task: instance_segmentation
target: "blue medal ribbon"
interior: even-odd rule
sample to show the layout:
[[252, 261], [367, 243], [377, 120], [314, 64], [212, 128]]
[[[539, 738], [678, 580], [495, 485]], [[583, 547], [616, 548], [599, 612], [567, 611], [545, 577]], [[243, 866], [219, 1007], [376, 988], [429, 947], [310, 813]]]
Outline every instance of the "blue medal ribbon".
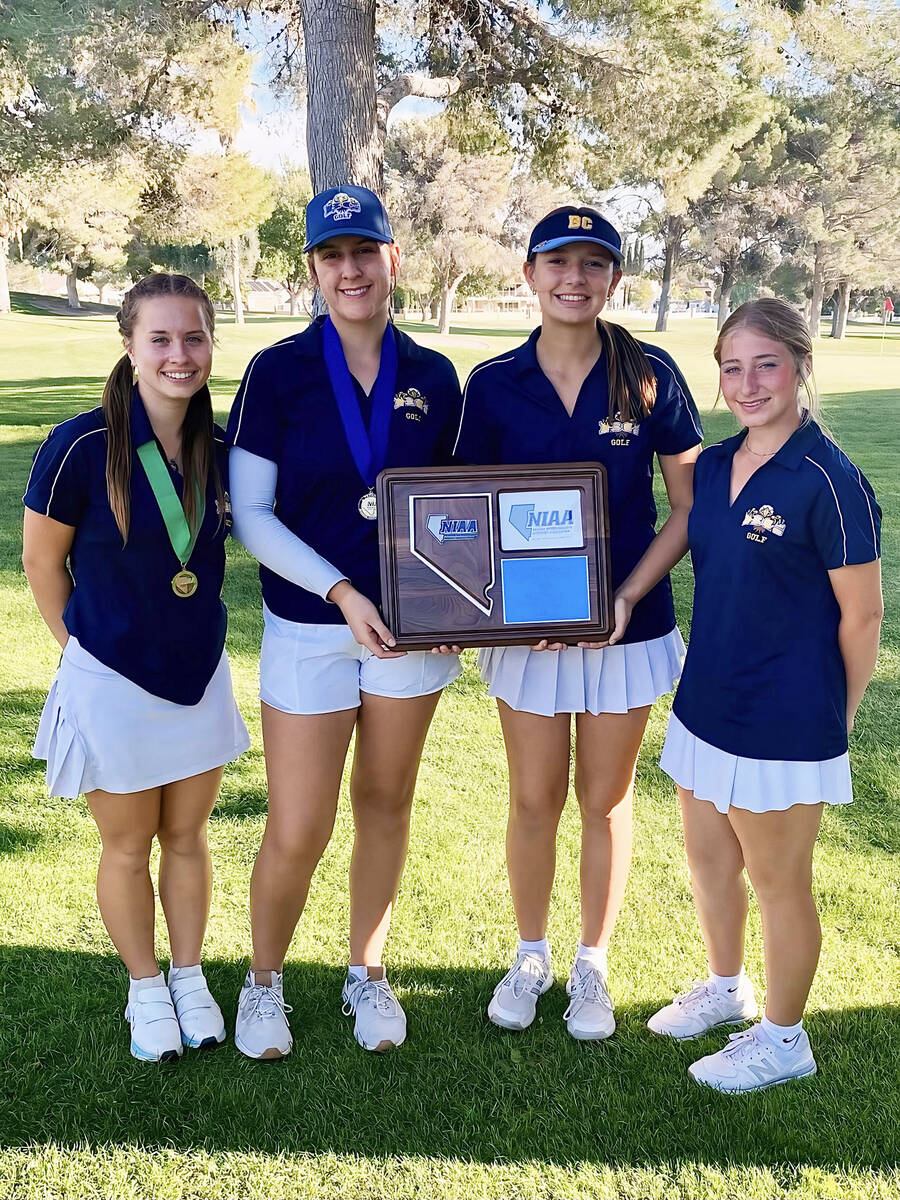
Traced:
[[359, 474], [368, 488], [372, 489], [377, 475], [386, 463], [390, 424], [396, 381], [398, 359], [393, 327], [387, 322], [382, 341], [378, 374], [371, 392], [371, 411], [368, 430], [364, 423], [352, 376], [348, 367], [339, 335], [330, 318], [326, 317], [322, 327], [324, 360], [350, 450]]

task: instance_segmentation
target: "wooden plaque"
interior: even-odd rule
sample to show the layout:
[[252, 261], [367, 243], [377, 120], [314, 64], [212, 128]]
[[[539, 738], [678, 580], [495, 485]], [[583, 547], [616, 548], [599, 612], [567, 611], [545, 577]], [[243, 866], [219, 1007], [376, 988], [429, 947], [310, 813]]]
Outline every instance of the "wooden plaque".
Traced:
[[567, 643], [605, 640], [613, 626], [606, 471], [600, 463], [512, 466], [397, 468], [382, 471], [376, 482], [383, 614], [402, 649], [426, 649], [442, 643], [466, 646], [533, 644], [544, 638]]

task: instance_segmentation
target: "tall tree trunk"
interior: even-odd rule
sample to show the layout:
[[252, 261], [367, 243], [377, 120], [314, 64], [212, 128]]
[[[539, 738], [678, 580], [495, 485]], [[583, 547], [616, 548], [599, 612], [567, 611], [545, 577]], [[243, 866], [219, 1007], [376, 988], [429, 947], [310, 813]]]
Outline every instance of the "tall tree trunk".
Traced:
[[850, 305], [851, 291], [851, 283], [845, 280], [840, 283], [835, 296], [833, 313], [831, 337], [835, 339], [844, 339], [846, 335], [846, 328]]
[[677, 258], [684, 227], [683, 219], [679, 217], [670, 217], [666, 220], [664, 233], [665, 245], [665, 260], [662, 281], [662, 288], [659, 300], [655, 331], [660, 332], [667, 330], [668, 313], [672, 279], [677, 262]]
[[77, 290], [77, 268], [73, 266], [66, 277], [67, 297], [68, 308], [74, 310], [81, 310], [81, 305]]
[[815, 245], [815, 258], [812, 289], [809, 310], [809, 323], [810, 333], [813, 338], [817, 338], [820, 333], [820, 324], [824, 299], [825, 279], [825, 244], [821, 242]]
[[375, 62], [375, 0], [302, 0], [301, 7], [304, 36], [307, 88], [307, 148], [313, 193], [350, 182], [380, 191], [383, 183], [383, 143], [377, 124]]
[[456, 292], [460, 284], [465, 277], [465, 273], [461, 273], [452, 280], [448, 278], [443, 281], [440, 300], [439, 321], [438, 332], [442, 334], [450, 334], [450, 321]]
[[288, 289], [289, 297], [289, 316], [296, 316], [297, 310], [297, 301], [299, 293], [292, 289]]
[[236, 324], [244, 324], [244, 315], [240, 284], [240, 239], [236, 236], [229, 241], [229, 254], [232, 292], [234, 301], [235, 319]]
[[4, 235], [0, 237], [0, 315], [11, 312], [11, 301], [8, 283], [7, 263], [8, 259], [9, 237]]
[[103, 301], [103, 294], [106, 284], [97, 284], [98, 298], [98, 304], [102, 305]]
[[722, 277], [719, 288], [717, 323], [717, 330], [721, 329], [731, 310], [731, 296], [735, 281], [735, 265], [733, 261], [729, 261], [722, 264]]

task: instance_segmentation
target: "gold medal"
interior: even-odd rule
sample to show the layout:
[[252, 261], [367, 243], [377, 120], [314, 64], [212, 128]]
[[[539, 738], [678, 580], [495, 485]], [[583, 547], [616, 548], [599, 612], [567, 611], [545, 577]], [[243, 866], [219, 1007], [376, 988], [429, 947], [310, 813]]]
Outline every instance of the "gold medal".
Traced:
[[377, 502], [375, 492], [371, 490], [362, 496], [358, 503], [358, 509], [362, 517], [368, 520], [375, 520], [377, 517]]
[[172, 579], [171, 583], [172, 589], [176, 596], [183, 598], [187, 598], [193, 595], [196, 591], [198, 587], [198, 580], [196, 575], [191, 571], [182, 568]]

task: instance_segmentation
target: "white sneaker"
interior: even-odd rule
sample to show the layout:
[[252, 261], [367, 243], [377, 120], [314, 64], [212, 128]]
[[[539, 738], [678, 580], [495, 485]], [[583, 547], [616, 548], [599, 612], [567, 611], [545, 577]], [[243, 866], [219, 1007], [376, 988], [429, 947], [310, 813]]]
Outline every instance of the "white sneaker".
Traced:
[[131, 1031], [131, 1054], [140, 1061], [155, 1062], [170, 1062], [179, 1059], [183, 1050], [180, 1029], [169, 990], [164, 981], [155, 986], [135, 987], [134, 983], [130, 984], [125, 1017], [129, 1022]]
[[214, 1047], [224, 1042], [226, 1035], [224, 1020], [220, 1008], [212, 996], [202, 973], [186, 976], [178, 974], [176, 969], [169, 969], [169, 989], [180, 1028], [183, 1045], [190, 1048]]
[[354, 1036], [359, 1045], [368, 1050], [382, 1052], [401, 1045], [405, 1040], [407, 1032], [406, 1016], [385, 974], [381, 979], [356, 979], [348, 974], [342, 990], [342, 1011], [345, 1016], [355, 1015]]
[[746, 1030], [730, 1035], [728, 1044], [718, 1052], [700, 1059], [687, 1069], [694, 1081], [727, 1093], [741, 1093], [758, 1090], [814, 1074], [817, 1069], [806, 1032], [802, 1030], [784, 1047], [776, 1045], [757, 1024]]
[[654, 1033], [680, 1040], [695, 1038], [718, 1026], [739, 1023], [756, 1018], [758, 1011], [753, 985], [749, 978], [742, 976], [737, 986], [728, 992], [719, 991], [712, 980], [697, 982], [687, 991], [676, 996], [673, 1001], [651, 1016], [646, 1026]]
[[577, 1040], [599, 1040], [607, 1038], [614, 1032], [616, 1025], [612, 1003], [604, 975], [600, 969], [584, 959], [575, 959], [566, 989], [570, 997], [570, 1003], [564, 1015], [570, 1035]]
[[551, 987], [553, 978], [550, 959], [542, 955], [519, 950], [513, 965], [495, 989], [487, 1011], [489, 1019], [499, 1027], [511, 1030], [524, 1030], [535, 1020], [537, 999]]
[[235, 1045], [245, 1056], [259, 1060], [278, 1060], [289, 1054], [292, 1048], [292, 1037], [286, 1014], [291, 1011], [291, 1006], [285, 1003], [283, 995], [283, 974], [271, 971], [269, 985], [257, 984], [255, 975], [265, 973], [248, 971], [239, 999], [235, 1027]]

